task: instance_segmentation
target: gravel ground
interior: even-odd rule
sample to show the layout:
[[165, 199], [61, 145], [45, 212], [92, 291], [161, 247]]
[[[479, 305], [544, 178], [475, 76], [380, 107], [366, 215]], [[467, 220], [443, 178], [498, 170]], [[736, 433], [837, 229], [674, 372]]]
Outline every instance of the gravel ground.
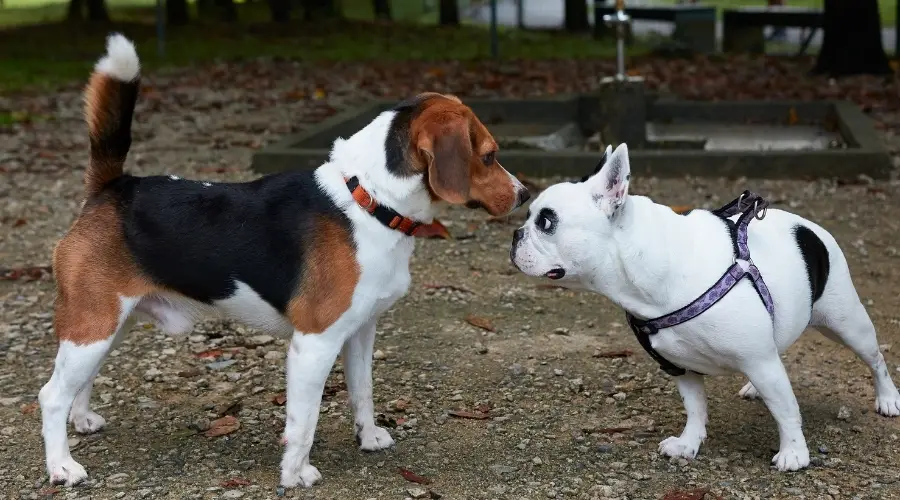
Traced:
[[[809, 331], [784, 357], [802, 409], [813, 465], [800, 473], [777, 473], [768, 464], [777, 447], [777, 428], [762, 403], [743, 401], [736, 395], [744, 381], [738, 376], [712, 378], [706, 383], [710, 399], [709, 438], [695, 461], [661, 459], [656, 453], [657, 441], [680, 431], [685, 419], [675, 385], [640, 349], [615, 306], [598, 296], [555, 289], [517, 274], [506, 257], [512, 232], [525, 210], [506, 220], [488, 222], [480, 213], [450, 208], [440, 214], [455, 240], [421, 240], [413, 260], [411, 292], [379, 323], [375, 369], [375, 404], [398, 443], [388, 452], [369, 454], [356, 451], [340, 363], [328, 381], [312, 458], [326, 479], [311, 490], [278, 490], [286, 341], [227, 322], [204, 322], [187, 338], [168, 338], [149, 325], [138, 325], [104, 365], [92, 403], [110, 424], [96, 436], [71, 436], [74, 457], [89, 470], [89, 483], [73, 489], [49, 487], [44, 467], [36, 393], [50, 375], [55, 348], [51, 324], [54, 290], [51, 278], [0, 282], [0, 492], [11, 498], [238, 498], [395, 499], [670, 498], [900, 498], [898, 463], [900, 423], [874, 414], [872, 380], [865, 366], [848, 351]], [[343, 81], [329, 71], [294, 72], [255, 87], [252, 66], [239, 76], [225, 71], [151, 76], [139, 106], [129, 170], [141, 174], [171, 173], [189, 178], [243, 181], [254, 148], [373, 95], [350, 83], [359, 73], [345, 67]], [[900, 185], [896, 181], [839, 185], [829, 182], [786, 182], [635, 178], [632, 190], [665, 203], [713, 208], [748, 187], [830, 229], [846, 251], [858, 289], [874, 321], [893, 377], [900, 383], [900, 221]], [[0, 100], [0, 109], [22, 109], [46, 118], [0, 131], [0, 196], [0, 267], [48, 266], [52, 248], [78, 210], [87, 142], [76, 91], [53, 95]], [[222, 427], [221, 417], [235, 417], [241, 427], [222, 436], [208, 437]], [[309, 95], [285, 100], [302, 78]], [[430, 484], [408, 482], [401, 468], [428, 479]], [[887, 131], [885, 139], [897, 150], [897, 139]], [[314, 90], [321, 85], [329, 90], [321, 100]], [[217, 81], [218, 90], [199, 86]]]

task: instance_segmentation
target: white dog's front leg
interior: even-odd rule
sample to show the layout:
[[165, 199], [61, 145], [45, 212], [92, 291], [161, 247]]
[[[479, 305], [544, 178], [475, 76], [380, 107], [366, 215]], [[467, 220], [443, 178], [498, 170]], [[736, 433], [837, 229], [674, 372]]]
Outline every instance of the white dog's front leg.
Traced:
[[802, 430], [802, 420], [797, 401], [792, 389], [787, 373], [777, 352], [773, 352], [769, 360], [752, 364], [747, 367], [744, 371], [772, 414], [778, 425], [780, 440], [779, 452], [773, 457], [772, 462], [779, 471], [794, 471], [807, 467], [810, 462], [809, 452]]
[[320, 334], [305, 334], [294, 332], [287, 358], [287, 392], [286, 409], [287, 417], [284, 434], [285, 450], [282, 461], [281, 485], [287, 487], [299, 486], [310, 487], [322, 478], [318, 470], [310, 464], [309, 457], [318, 418], [324, 385], [336, 358], [343, 340], [336, 332], [327, 332]]
[[392, 437], [386, 429], [376, 426], [374, 416], [372, 377], [373, 352], [375, 337], [375, 322], [374, 320], [364, 326], [354, 335], [345, 342], [342, 355], [346, 380], [352, 408], [354, 414], [356, 438], [361, 449], [367, 451], [375, 451], [388, 448], [394, 444]]
[[678, 389], [683, 401], [687, 415], [686, 424], [681, 435], [677, 437], [672, 436], [662, 441], [659, 445], [659, 453], [671, 457], [681, 457], [689, 459], [695, 458], [703, 441], [706, 437], [707, 409], [707, 399], [702, 376], [694, 373], [689, 372], [684, 375], [677, 377], [676, 381]]

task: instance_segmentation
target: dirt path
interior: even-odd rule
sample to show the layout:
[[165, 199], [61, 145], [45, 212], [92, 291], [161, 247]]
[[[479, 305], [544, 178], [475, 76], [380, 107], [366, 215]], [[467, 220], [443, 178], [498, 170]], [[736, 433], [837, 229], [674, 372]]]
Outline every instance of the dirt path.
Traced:
[[[508, 241], [524, 210], [507, 222], [487, 223], [481, 214], [453, 208], [440, 216], [457, 239], [421, 241], [414, 256], [411, 293], [381, 320], [378, 328], [375, 403], [398, 443], [394, 450], [368, 455], [356, 450], [340, 365], [330, 379], [312, 458], [326, 479], [310, 491], [286, 491], [286, 497], [325, 499], [401, 499], [409, 497], [459, 499], [618, 498], [701, 498], [702, 492], [672, 497], [674, 490], [709, 489], [708, 498], [899, 498], [900, 419], [889, 420], [874, 414], [872, 381], [865, 367], [848, 352], [811, 331], [784, 356], [801, 406], [814, 466], [794, 475], [774, 472], [768, 464], [778, 442], [775, 424], [761, 403], [741, 401], [736, 394], [744, 381], [737, 376], [709, 379], [709, 438], [695, 462], [665, 460], [656, 455], [657, 442], [681, 429], [684, 418], [675, 386], [638, 347], [617, 309], [601, 297], [547, 288], [516, 273], [507, 259]], [[91, 474], [89, 484], [72, 490], [47, 486], [35, 396], [50, 374], [55, 347], [51, 329], [52, 281], [0, 281], [0, 492], [11, 498], [35, 498], [54, 493], [56, 498], [276, 498], [284, 410], [276, 397], [284, 391], [284, 340], [258, 336], [233, 323], [205, 322], [189, 338], [171, 339], [148, 327], [137, 327], [105, 364], [93, 399], [109, 426], [97, 436], [72, 436], [73, 454]], [[169, 173], [191, 178], [238, 180], [252, 176], [244, 170], [254, 145], [319, 119], [325, 107], [341, 107], [365, 97], [352, 89], [333, 91], [327, 101], [257, 107], [247, 101], [278, 98], [289, 84], [251, 91], [204, 91], [158, 77], [140, 106], [130, 170], [140, 173]], [[831, 183], [636, 179], [632, 190], [665, 203], [715, 207], [747, 186], [831, 229], [847, 253], [859, 292], [873, 317], [894, 379], [900, 382], [900, 221], [900, 185], [888, 183], [837, 186]], [[80, 178], [87, 145], [76, 93], [64, 93], [52, 98], [21, 101], [55, 117], [0, 135], [5, 181], [1, 187], [0, 268], [49, 264], [52, 246], [78, 209]], [[223, 415], [234, 415], [242, 426], [224, 437], [206, 437], [202, 432]], [[405, 468], [432, 481], [427, 487], [406, 481], [397, 468]], [[469, 325], [468, 315], [489, 320], [495, 332]], [[488, 419], [458, 418], [455, 409]], [[151, 98], [165, 86], [166, 100]], [[625, 357], [605, 357], [625, 350]]]

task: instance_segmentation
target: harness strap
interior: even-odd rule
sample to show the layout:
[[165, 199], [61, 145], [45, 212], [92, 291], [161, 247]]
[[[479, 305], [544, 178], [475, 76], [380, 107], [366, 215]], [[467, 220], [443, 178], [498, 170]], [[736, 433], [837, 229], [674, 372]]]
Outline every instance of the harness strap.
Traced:
[[[665, 328], [669, 328], [683, 323], [695, 318], [709, 309], [731, 291], [738, 282], [746, 276], [750, 279], [771, 318], [774, 320], [774, 303], [758, 268], [751, 260], [748, 242], [748, 225], [754, 219], [761, 220], [765, 215], [769, 203], [760, 196], [749, 191], [745, 191], [739, 197], [728, 204], [712, 212], [724, 220], [733, 228], [732, 235], [735, 249], [734, 262], [716, 282], [695, 300], [674, 312], [648, 320], [641, 320], [626, 311], [626, 318], [640, 344], [660, 365], [665, 372], [673, 376], [683, 375], [686, 371], [667, 360], [652, 347], [650, 336]], [[737, 214], [741, 214], [736, 223], [732, 223], [729, 218]]]

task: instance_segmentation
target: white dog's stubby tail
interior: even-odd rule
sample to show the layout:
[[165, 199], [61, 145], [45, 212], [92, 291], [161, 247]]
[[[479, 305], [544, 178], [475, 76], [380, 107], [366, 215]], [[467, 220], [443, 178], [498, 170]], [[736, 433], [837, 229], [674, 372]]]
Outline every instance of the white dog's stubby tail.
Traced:
[[84, 93], [85, 115], [90, 137], [90, 161], [85, 173], [85, 189], [88, 196], [96, 194], [109, 182], [122, 175], [124, 163], [131, 144], [131, 124], [139, 87], [140, 64], [133, 43], [120, 34], [111, 34], [107, 40], [107, 54], [98, 61]]

